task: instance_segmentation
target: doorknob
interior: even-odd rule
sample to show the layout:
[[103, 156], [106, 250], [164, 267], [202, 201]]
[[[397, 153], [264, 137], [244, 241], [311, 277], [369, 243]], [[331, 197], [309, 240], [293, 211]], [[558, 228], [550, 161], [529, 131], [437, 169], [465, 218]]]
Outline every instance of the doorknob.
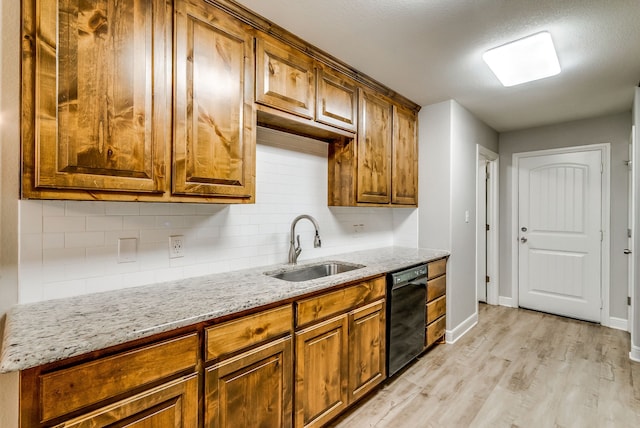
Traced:
[[525, 237], [521, 237], [520, 240], [522, 243], [526, 243], [527, 242], [527, 238]]
[[528, 229], [526, 229], [528, 228], [523, 226], [521, 229], [522, 232], [527, 232]]
[[626, 249], [622, 252], [627, 255], [629, 254], [632, 254], [632, 251], [628, 249]]

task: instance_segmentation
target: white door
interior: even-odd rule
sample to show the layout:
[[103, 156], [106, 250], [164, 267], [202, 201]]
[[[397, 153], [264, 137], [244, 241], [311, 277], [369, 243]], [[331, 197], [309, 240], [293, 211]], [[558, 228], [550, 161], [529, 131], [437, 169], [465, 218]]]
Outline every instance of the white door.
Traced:
[[518, 231], [519, 235], [518, 268], [519, 305], [523, 307], [585, 320], [601, 322], [601, 241], [602, 167], [601, 150], [522, 157], [518, 164]]
[[[630, 299], [633, 295], [633, 286], [635, 283], [636, 268], [634, 255], [635, 249], [633, 234], [639, 232], [633, 230], [636, 216], [635, 208], [636, 202], [636, 172], [638, 165], [635, 165], [634, 161], [636, 154], [635, 125], [633, 125], [631, 135], [631, 142], [629, 146], [629, 157], [630, 161], [628, 165], [628, 200], [629, 204], [628, 219], [628, 247], [625, 252], [628, 256], [628, 295]], [[631, 332], [633, 324], [633, 312], [630, 304], [628, 307], [628, 330]]]

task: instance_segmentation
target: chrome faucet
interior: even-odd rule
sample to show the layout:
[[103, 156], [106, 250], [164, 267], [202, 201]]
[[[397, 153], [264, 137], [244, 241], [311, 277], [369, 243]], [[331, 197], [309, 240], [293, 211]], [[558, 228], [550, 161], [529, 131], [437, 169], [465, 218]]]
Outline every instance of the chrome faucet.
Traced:
[[[300, 254], [302, 250], [300, 244], [300, 236], [295, 234], [295, 227], [298, 221], [302, 219], [307, 219], [312, 222], [315, 228], [314, 248], [321, 247], [321, 242], [319, 234], [319, 226], [317, 222], [313, 217], [309, 215], [304, 214], [297, 217], [292, 221], [290, 235], [289, 260], [290, 264], [297, 264], [297, 259]], [[297, 241], [297, 245], [296, 247], [295, 241]]]

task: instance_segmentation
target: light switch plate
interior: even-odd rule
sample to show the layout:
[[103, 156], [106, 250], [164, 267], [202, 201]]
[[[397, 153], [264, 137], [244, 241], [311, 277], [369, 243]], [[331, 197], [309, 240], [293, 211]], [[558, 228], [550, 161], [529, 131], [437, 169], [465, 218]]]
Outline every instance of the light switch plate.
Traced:
[[137, 238], [119, 238], [118, 243], [118, 263], [122, 263], [135, 262], [137, 259]]

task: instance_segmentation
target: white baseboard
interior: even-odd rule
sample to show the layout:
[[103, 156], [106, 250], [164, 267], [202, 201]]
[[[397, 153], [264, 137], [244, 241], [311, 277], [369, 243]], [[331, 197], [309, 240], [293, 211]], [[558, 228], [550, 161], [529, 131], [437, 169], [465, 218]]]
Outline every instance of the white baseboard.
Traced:
[[640, 347], [632, 345], [631, 346], [631, 350], [629, 354], [629, 358], [633, 361], [638, 362], [640, 362]]
[[513, 307], [517, 307], [513, 305], [513, 299], [510, 297], [499, 296], [499, 304], [500, 306]]
[[446, 343], [451, 344], [455, 343], [459, 339], [463, 336], [470, 330], [478, 323], [478, 313], [477, 311], [469, 317], [467, 319], [451, 330], [447, 330], [445, 335]]
[[[629, 331], [628, 328], [628, 320], [615, 317], [609, 317], [609, 321], [607, 325], [606, 326], [611, 328], [625, 331]], [[604, 323], [601, 324], [605, 325]]]

